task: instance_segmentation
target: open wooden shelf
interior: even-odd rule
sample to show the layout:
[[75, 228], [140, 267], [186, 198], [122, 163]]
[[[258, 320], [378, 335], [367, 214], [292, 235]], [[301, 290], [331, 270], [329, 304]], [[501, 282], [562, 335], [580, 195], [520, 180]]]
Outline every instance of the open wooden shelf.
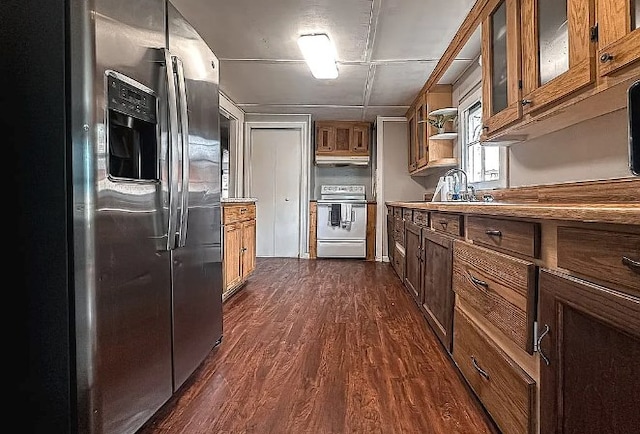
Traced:
[[436, 134], [427, 138], [431, 140], [449, 140], [456, 139], [459, 133], [455, 132], [446, 132], [444, 133]]

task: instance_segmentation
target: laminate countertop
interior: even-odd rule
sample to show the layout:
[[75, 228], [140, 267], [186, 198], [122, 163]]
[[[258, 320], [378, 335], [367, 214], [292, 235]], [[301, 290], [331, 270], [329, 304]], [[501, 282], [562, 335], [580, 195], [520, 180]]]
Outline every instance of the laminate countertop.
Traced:
[[220, 200], [223, 205], [226, 204], [247, 203], [253, 203], [257, 202], [257, 198], [224, 198]]
[[398, 202], [386, 202], [387, 206], [408, 208], [422, 210], [480, 215], [512, 217], [535, 219], [557, 220], [640, 225], [640, 199], [638, 203], [600, 203], [596, 204], [580, 203], [522, 203], [493, 201], [495, 202], [426, 202], [422, 201]]

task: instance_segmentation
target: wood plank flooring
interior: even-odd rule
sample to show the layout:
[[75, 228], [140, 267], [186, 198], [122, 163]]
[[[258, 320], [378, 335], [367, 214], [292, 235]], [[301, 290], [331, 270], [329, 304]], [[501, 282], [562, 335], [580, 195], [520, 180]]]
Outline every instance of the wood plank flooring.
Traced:
[[357, 260], [336, 260], [258, 259], [257, 270], [245, 287], [224, 304], [224, 338], [219, 348], [213, 351], [178, 393], [140, 430], [140, 434], [165, 433], [276, 433], [280, 434], [405, 433], [498, 433], [476, 400], [469, 392], [455, 368], [389, 265]]

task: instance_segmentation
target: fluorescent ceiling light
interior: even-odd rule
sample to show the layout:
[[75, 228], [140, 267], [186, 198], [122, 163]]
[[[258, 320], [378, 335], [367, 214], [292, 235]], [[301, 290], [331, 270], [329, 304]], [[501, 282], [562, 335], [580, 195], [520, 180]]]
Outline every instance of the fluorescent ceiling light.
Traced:
[[299, 37], [298, 44], [309, 67], [314, 77], [318, 79], [334, 79], [338, 77], [338, 71], [336, 63], [336, 59], [335, 50], [327, 34], [314, 34], [310, 35], [303, 35]]

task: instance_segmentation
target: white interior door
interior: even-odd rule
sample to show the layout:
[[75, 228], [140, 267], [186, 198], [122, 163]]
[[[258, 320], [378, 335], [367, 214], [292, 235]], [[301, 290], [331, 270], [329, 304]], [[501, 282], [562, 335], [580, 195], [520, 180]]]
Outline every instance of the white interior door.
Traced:
[[302, 150], [302, 135], [299, 129], [264, 129], [251, 129], [250, 169], [251, 173], [251, 196], [257, 198], [257, 236], [256, 255], [260, 257], [299, 257], [300, 233], [300, 206]]

